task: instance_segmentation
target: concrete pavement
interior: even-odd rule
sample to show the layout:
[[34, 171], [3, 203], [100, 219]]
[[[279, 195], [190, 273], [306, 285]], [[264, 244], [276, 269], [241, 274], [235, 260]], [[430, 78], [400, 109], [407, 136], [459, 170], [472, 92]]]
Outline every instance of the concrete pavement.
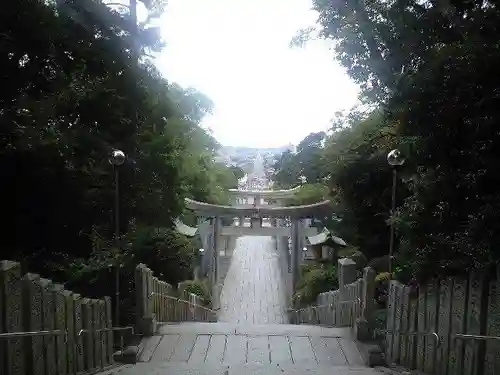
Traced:
[[285, 286], [281, 274], [278, 254], [271, 237], [244, 236], [237, 239], [236, 246], [221, 294], [220, 304], [221, 308], [218, 318], [220, 322], [258, 324], [282, 324], [287, 323]]

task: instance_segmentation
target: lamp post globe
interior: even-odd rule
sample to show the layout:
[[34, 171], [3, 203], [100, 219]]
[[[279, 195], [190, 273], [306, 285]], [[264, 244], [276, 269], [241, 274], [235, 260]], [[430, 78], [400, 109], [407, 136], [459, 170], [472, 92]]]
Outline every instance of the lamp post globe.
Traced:
[[109, 159], [109, 163], [115, 166], [119, 166], [123, 164], [125, 162], [126, 158], [126, 156], [124, 152], [120, 150], [114, 150], [111, 154]]
[[405, 159], [401, 152], [397, 149], [393, 149], [388, 153], [387, 158], [388, 164], [395, 167], [397, 166], [401, 166], [405, 163]]
[[401, 152], [397, 149], [394, 149], [389, 152], [387, 156], [387, 160], [388, 164], [392, 167], [392, 191], [391, 208], [390, 215], [391, 219], [390, 228], [389, 258], [389, 272], [392, 278], [394, 255], [394, 243], [395, 231], [394, 220], [396, 213], [396, 197], [397, 175], [397, 169], [405, 163], [405, 159]]
[[119, 259], [120, 249], [120, 205], [119, 182], [119, 166], [123, 165], [126, 159], [126, 155], [123, 151], [115, 149], [112, 152], [108, 160], [111, 165], [113, 165], [115, 183], [114, 202], [114, 232], [114, 238], [117, 255], [115, 273], [115, 323], [113, 324], [119, 325], [120, 313], [120, 269], [122, 266]]

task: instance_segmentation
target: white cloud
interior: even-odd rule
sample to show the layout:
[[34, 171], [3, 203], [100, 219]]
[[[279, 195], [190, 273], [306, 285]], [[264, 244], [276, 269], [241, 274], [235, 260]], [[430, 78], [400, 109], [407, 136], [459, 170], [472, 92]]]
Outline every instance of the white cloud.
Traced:
[[289, 42], [298, 29], [312, 25], [317, 17], [308, 0], [170, 0], [165, 13], [161, 20], [162, 32], [168, 45], [157, 60], [158, 66], [167, 78], [184, 86], [192, 86], [210, 97], [215, 104], [214, 115], [204, 120], [204, 125], [211, 128], [215, 136], [222, 144], [252, 146], [278, 146], [291, 142], [296, 143], [313, 131], [326, 130], [335, 111], [349, 108], [356, 102], [357, 89], [334, 59], [326, 41], [312, 41], [303, 49], [289, 49]]

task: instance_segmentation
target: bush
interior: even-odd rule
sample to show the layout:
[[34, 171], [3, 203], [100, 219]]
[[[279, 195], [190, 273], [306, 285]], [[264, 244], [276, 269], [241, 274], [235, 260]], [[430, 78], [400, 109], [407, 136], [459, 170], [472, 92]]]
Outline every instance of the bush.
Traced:
[[[148, 227], [141, 227], [126, 235], [123, 242], [125, 244], [119, 254], [107, 242], [94, 239], [95, 250], [91, 257], [74, 260], [69, 264], [59, 265], [57, 269], [62, 275], [61, 279], [66, 281], [65, 288], [89, 297], [98, 298], [106, 295], [115, 296], [115, 269], [112, 265], [119, 260], [122, 266], [120, 270], [120, 324], [128, 324], [134, 321], [134, 293], [135, 289], [134, 280], [135, 267], [140, 263], [146, 264], [158, 278], [172, 285], [191, 277], [192, 273], [195, 247], [189, 239], [171, 229], [161, 231]], [[113, 298], [113, 309], [115, 309], [115, 299]]]
[[367, 258], [358, 248], [353, 246], [350, 246], [345, 248], [338, 251], [338, 254], [339, 258], [348, 258], [352, 260], [356, 263], [357, 268], [360, 269], [364, 268], [367, 264], [368, 262]]
[[193, 294], [201, 298], [204, 305], [209, 305], [211, 302], [211, 294], [207, 285], [205, 281], [199, 280], [187, 280], [182, 283], [183, 291]]
[[321, 293], [337, 289], [338, 287], [337, 271], [336, 267], [330, 264], [327, 265], [323, 264], [317, 265], [309, 265], [301, 267], [302, 276], [297, 286], [296, 292], [293, 297], [294, 304], [301, 306], [303, 306], [315, 303], [317, 296]]
[[388, 272], [389, 268], [389, 257], [388, 255], [384, 255], [384, 256], [371, 259], [368, 263], [368, 266], [372, 268], [378, 273]]
[[388, 295], [389, 284], [391, 279], [391, 274], [388, 272], [382, 272], [376, 275], [375, 282], [375, 299], [377, 303], [381, 306], [385, 306], [387, 301]]

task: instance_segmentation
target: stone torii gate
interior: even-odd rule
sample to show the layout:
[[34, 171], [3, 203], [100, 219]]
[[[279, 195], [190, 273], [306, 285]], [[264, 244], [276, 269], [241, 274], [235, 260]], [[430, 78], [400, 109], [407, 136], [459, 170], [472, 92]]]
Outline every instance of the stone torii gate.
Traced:
[[230, 189], [228, 190], [230, 195], [232, 198], [232, 204], [236, 206], [241, 205], [249, 204], [251, 200], [251, 204], [262, 205], [265, 201], [269, 204], [274, 204], [277, 206], [284, 206], [284, 200], [291, 198], [301, 187], [296, 187], [296, 188], [285, 190], [252, 190]]
[[[205, 251], [204, 256], [207, 260], [209, 273], [208, 277], [213, 289], [213, 298], [216, 305], [221, 287], [219, 279], [219, 259], [224, 236], [230, 237], [249, 236], [270, 236], [276, 238], [276, 244], [280, 257], [280, 262], [288, 287], [289, 293], [293, 293], [296, 284], [300, 276], [300, 265], [302, 261], [302, 249], [306, 242], [306, 238], [317, 235], [317, 229], [307, 227], [305, 219], [317, 215], [322, 216], [326, 212], [331, 211], [330, 201], [325, 201], [309, 205], [288, 207], [277, 205], [250, 205], [246, 204], [231, 206], [217, 205], [196, 201], [186, 198], [185, 203], [187, 208], [201, 217], [209, 219], [199, 224], [198, 229]], [[296, 189], [291, 190], [273, 191], [232, 191], [233, 196], [241, 197], [250, 196], [264, 196], [268, 199], [282, 200], [294, 193]], [[234, 225], [224, 226], [221, 219], [225, 217], [233, 219], [233, 224], [235, 218], [239, 219], [239, 226]], [[270, 219], [270, 226], [262, 226], [263, 219]], [[250, 227], [243, 225], [250, 218]]]

